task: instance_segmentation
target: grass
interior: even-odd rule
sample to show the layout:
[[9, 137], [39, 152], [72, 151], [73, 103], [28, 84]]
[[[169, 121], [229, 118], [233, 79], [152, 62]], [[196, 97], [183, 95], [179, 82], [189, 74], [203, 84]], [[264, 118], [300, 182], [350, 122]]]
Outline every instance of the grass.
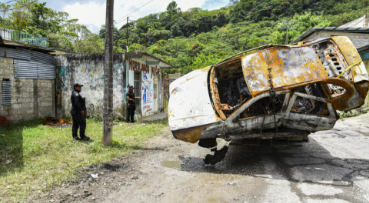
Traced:
[[359, 116], [359, 115], [367, 113], [367, 110], [364, 110], [364, 111], [360, 109], [353, 109], [355, 110], [351, 110], [346, 112], [338, 112], [338, 116], [339, 115], [341, 120], [345, 120], [345, 118], [354, 117]]
[[71, 131], [71, 127], [65, 128], [54, 128], [41, 125], [41, 120], [35, 120], [18, 123], [18, 124], [0, 128], [0, 202], [20, 202], [25, 201], [25, 198], [31, 194], [37, 194], [41, 191], [47, 190], [56, 185], [60, 185], [68, 181], [72, 181], [78, 179], [78, 173], [88, 166], [103, 162], [107, 162], [128, 152], [139, 148], [149, 138], [162, 133], [167, 124], [167, 120], [162, 120], [144, 125], [136, 124], [129, 124], [121, 122], [113, 128], [113, 146], [109, 147], [103, 147], [101, 140], [102, 126], [101, 121], [89, 119], [87, 123], [86, 135], [90, 137], [94, 141], [88, 142], [76, 141], [72, 139]]

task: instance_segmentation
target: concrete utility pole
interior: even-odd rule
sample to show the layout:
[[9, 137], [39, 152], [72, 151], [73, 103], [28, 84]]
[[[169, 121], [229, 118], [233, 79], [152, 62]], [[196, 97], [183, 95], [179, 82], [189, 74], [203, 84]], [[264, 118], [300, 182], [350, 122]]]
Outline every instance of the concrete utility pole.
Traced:
[[129, 21], [129, 17], [127, 17], [127, 51], [128, 53], [129, 44], [128, 46], [129, 41], [128, 43], [129, 37], [129, 33], [128, 35], [129, 30], [128, 27]]
[[112, 146], [113, 118], [113, 28], [114, 24], [113, 19], [114, 4], [114, 0], [106, 0], [106, 31], [105, 48], [104, 71], [104, 87], [103, 110], [103, 136], [102, 141], [105, 146]]
[[296, 27], [289, 27], [289, 24], [294, 23], [293, 21], [285, 20], [280, 21], [286, 23], [286, 27], [282, 27], [281, 29], [286, 29], [286, 45], [290, 44], [289, 43], [289, 29], [293, 29]]

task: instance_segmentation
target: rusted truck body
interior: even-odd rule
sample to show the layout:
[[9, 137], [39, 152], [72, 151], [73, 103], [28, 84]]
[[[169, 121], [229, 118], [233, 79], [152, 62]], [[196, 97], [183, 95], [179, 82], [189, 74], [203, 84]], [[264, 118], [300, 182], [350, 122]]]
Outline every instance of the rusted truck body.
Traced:
[[317, 40], [289, 45], [270, 45], [253, 50], [244, 52], [229, 58], [213, 66], [194, 71], [174, 81], [170, 86], [170, 96], [168, 113], [169, 125], [174, 137], [185, 142], [195, 143], [199, 141], [199, 146], [211, 148], [216, 146], [216, 138], [221, 138], [228, 141], [239, 140], [262, 140], [280, 138], [305, 138], [312, 132], [332, 129], [339, 117], [335, 111], [348, 111], [359, 107], [363, 104], [368, 91], [369, 79], [365, 66], [352, 42], [345, 36], [336, 36]]

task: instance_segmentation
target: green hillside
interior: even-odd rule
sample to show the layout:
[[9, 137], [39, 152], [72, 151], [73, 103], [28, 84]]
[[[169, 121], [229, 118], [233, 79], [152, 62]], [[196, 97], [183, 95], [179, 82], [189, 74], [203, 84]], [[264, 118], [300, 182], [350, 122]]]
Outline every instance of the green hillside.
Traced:
[[[289, 31], [289, 42], [311, 27], [338, 26], [360, 17], [369, 12], [369, 0], [239, 0], [230, 0], [229, 6], [215, 10], [210, 11], [194, 8], [182, 12], [175, 1], [171, 2], [163, 12], [146, 16], [114, 29], [114, 52], [125, 52], [127, 44], [127, 30], [129, 37], [129, 51], [145, 51], [166, 60], [180, 68], [169, 71], [174, 72], [187, 73], [192, 70], [214, 64], [231, 55], [247, 49], [270, 43], [277, 44], [285, 44], [286, 36], [285, 23], [281, 20], [290, 20], [294, 22], [289, 26], [295, 28]], [[0, 26], [49, 37], [49, 46], [84, 53], [90, 53], [103, 52], [105, 32], [104, 25], [98, 34], [91, 33], [85, 26], [78, 24], [78, 19], [68, 19], [68, 13], [54, 11], [47, 7], [46, 3], [40, 3], [34, 0], [16, 0], [12, 6], [13, 10], [6, 9], [8, 5], [3, 3], [0, 5], [3, 12], [1, 19]]]
[[[286, 36], [285, 23], [281, 20], [290, 20], [294, 22], [289, 26], [294, 27], [289, 33], [290, 42], [311, 27], [317, 27], [338, 26], [360, 17], [369, 11], [369, 0], [341, 0], [337, 1], [325, 0], [247, 0], [237, 1], [231, 0], [230, 6], [211, 11], [195, 8], [182, 12], [175, 2], [170, 3], [165, 12], [150, 15], [132, 22], [128, 25], [129, 39], [129, 51], [145, 51], [166, 60], [180, 68], [171, 72], [187, 73], [193, 70], [214, 64], [231, 55], [247, 49], [270, 43], [277, 44], [285, 44]], [[126, 39], [127, 25], [123, 25], [117, 32], [121, 33], [115, 37], [116, 47], [126, 47]]]

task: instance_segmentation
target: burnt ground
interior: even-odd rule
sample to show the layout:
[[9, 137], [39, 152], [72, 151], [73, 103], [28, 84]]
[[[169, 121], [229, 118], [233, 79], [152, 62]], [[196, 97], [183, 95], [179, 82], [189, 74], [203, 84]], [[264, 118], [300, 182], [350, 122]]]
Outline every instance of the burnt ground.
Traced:
[[41, 194], [34, 202], [281, 202], [285, 203], [290, 202], [322, 203], [369, 202], [369, 122], [369, 113], [357, 117], [339, 121], [333, 130], [311, 134], [309, 143], [301, 143], [302, 147], [272, 149], [268, 148], [248, 148], [236, 146], [231, 146], [225, 159], [214, 166], [205, 166], [202, 160], [209, 151], [196, 145], [175, 140], [168, 129], [163, 135], [152, 138], [148, 141], [146, 147], [112, 162], [89, 167], [81, 176], [79, 181], [63, 185]]

